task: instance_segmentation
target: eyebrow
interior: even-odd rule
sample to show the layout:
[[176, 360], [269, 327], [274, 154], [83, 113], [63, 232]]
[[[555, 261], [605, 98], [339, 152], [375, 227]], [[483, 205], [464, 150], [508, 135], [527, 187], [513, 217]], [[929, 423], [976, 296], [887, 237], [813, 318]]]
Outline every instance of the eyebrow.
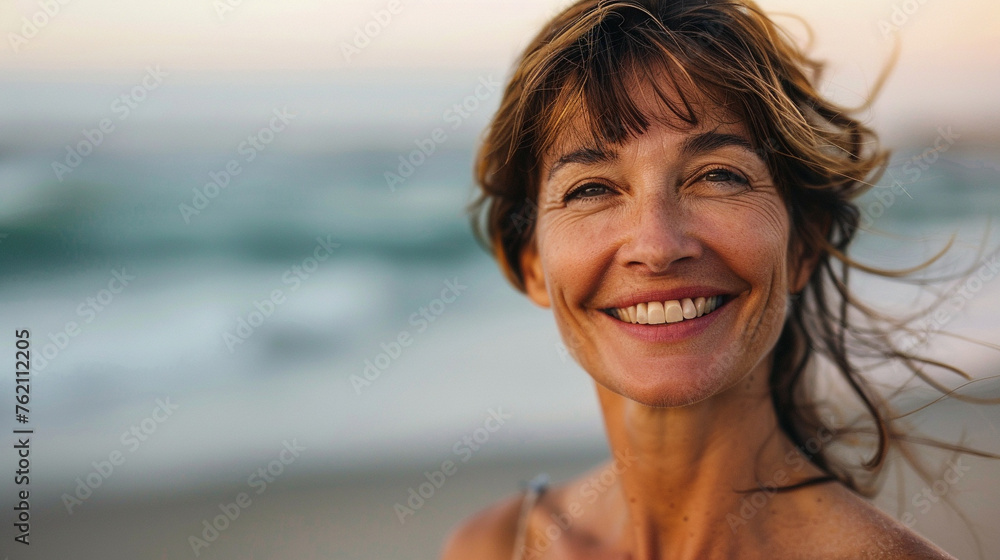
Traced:
[[706, 132], [687, 138], [684, 142], [681, 149], [682, 154], [687, 155], [691, 155], [718, 150], [727, 147], [737, 147], [752, 152], [756, 152], [750, 141], [746, 137], [738, 135], [713, 132]]
[[[682, 155], [689, 156], [721, 149], [727, 147], [737, 147], [751, 152], [755, 152], [753, 145], [746, 137], [740, 135], [720, 133], [710, 131], [691, 136], [684, 141], [681, 147]], [[582, 147], [562, 156], [554, 162], [548, 173], [548, 178], [551, 179], [557, 171], [565, 165], [572, 164], [592, 165], [610, 163], [617, 161], [619, 156], [617, 152], [594, 147]]]
[[584, 147], [575, 150], [562, 156], [554, 162], [548, 173], [548, 178], [551, 179], [557, 171], [565, 165], [573, 163], [587, 165], [591, 165], [615, 162], [618, 158], [618, 153], [614, 151], [609, 151], [593, 147]]

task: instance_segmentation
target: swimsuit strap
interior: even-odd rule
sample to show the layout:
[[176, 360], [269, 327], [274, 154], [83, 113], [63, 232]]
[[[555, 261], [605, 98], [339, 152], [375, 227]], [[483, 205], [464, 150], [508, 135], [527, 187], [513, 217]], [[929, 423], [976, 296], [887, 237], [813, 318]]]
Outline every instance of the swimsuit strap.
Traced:
[[523, 500], [517, 528], [517, 532], [513, 555], [513, 560], [522, 560], [526, 549], [527, 539], [528, 523], [531, 511], [543, 493], [547, 490], [549, 483], [549, 479], [548, 475], [543, 473], [537, 476], [527, 483], [526, 493]]

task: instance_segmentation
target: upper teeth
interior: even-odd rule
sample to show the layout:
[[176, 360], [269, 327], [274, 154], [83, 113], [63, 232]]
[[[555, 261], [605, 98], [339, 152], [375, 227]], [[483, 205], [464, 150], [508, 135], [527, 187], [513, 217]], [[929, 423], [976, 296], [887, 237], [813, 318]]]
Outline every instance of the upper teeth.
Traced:
[[621, 320], [635, 324], [651, 324], [651, 325], [680, 322], [684, 320], [700, 317], [715, 310], [722, 302], [722, 296], [713, 296], [707, 298], [703, 297], [666, 301], [657, 301], [642, 303], [626, 308], [611, 309], [612, 314]]

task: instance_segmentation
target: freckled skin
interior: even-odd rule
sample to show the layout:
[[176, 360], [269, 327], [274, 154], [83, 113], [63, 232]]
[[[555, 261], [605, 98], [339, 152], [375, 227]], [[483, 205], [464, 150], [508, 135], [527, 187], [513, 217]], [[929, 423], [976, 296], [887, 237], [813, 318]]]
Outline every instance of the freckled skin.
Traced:
[[[536, 236], [537, 254], [526, 259], [534, 276], [528, 292], [536, 302], [553, 308], [559, 328], [578, 362], [605, 388], [651, 406], [676, 406], [697, 402], [734, 384], [769, 352], [777, 338], [788, 292], [787, 250], [790, 229], [786, 210], [762, 160], [742, 149], [731, 147], [694, 157], [680, 157], [679, 142], [691, 133], [658, 125], [620, 150], [620, 160], [608, 166], [567, 165], [542, 185]], [[609, 333], [600, 309], [619, 296], [642, 290], [705, 284], [726, 288], [738, 296], [735, 313], [704, 336], [674, 345], [652, 345]], [[609, 193], [565, 202], [564, 194], [583, 183], [600, 180]], [[749, 185], [707, 181], [700, 176], [722, 166], [747, 178]], [[739, 127], [703, 127], [695, 132], [707, 130], [745, 135]]]
[[[778, 479], [786, 486], [825, 474], [805, 459], [779, 430], [767, 385], [774, 347], [783, 325], [788, 296], [803, 288], [815, 263], [795, 258], [787, 210], [764, 162], [749, 149], [732, 144], [694, 152], [681, 148], [690, 137], [708, 132], [746, 137], [745, 128], [717, 110], [705, 110], [697, 127], [678, 128], [656, 121], [644, 134], [613, 147], [616, 157], [561, 165], [549, 174], [562, 155], [581, 148], [580, 134], [568, 134], [544, 157], [534, 243], [521, 255], [527, 293], [534, 302], [551, 310], [570, 353], [594, 379], [613, 456], [627, 455], [629, 463], [612, 483], [593, 493], [594, 477], [611, 465], [605, 465], [543, 495], [529, 522], [529, 544], [543, 539], [554, 518], [575, 510], [571, 525], [538, 558], [662, 559], [785, 558], [949, 558], [835, 482], [775, 495], [745, 516], [746, 495], [735, 491]], [[601, 310], [637, 293], [707, 285], [734, 296], [698, 334], [665, 342], [652, 342], [632, 334]], [[515, 498], [478, 515], [456, 533], [444, 558], [510, 558], [521, 504]], [[654, 98], [641, 88], [633, 94], [651, 104]]]

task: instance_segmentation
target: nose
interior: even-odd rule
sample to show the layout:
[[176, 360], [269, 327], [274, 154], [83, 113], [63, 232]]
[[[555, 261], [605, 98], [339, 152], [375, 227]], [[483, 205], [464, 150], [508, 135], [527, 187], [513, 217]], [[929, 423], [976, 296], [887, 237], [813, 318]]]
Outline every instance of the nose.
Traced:
[[633, 201], [634, 206], [625, 219], [630, 222], [625, 241], [619, 250], [619, 259], [626, 267], [643, 269], [650, 274], [662, 274], [686, 259], [693, 260], [702, 255], [702, 245], [692, 231], [693, 220], [675, 195], [664, 193], [658, 196], [642, 197]]

